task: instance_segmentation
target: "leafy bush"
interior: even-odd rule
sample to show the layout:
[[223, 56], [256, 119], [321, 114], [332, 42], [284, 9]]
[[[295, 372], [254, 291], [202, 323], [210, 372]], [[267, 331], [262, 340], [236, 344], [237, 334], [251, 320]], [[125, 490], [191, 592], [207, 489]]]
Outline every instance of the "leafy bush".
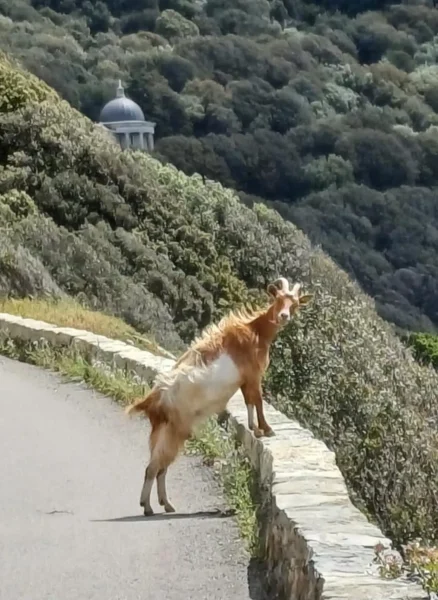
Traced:
[[0, 204], [9, 209], [14, 219], [18, 220], [32, 214], [35, 215], [37, 211], [36, 205], [26, 192], [13, 189], [4, 195], [0, 195]]
[[31, 296], [36, 297], [41, 296], [58, 298], [63, 296], [61, 289], [53, 279], [49, 272], [38, 258], [32, 255], [32, 253], [21, 245], [17, 245], [12, 241], [4, 230], [0, 227], [0, 296], [25, 297]]
[[199, 30], [197, 26], [189, 20], [183, 17], [180, 13], [173, 10], [164, 10], [158, 18], [156, 22], [156, 32], [171, 41], [175, 38], [183, 38], [187, 36], [195, 36], [199, 34]]
[[408, 336], [407, 341], [408, 345], [412, 347], [414, 355], [416, 359], [427, 364], [430, 364], [438, 370], [438, 337], [430, 334], [415, 334], [415, 333]]
[[4, 53], [0, 51], [0, 113], [17, 110], [29, 102], [36, 102], [51, 98], [53, 102], [57, 97], [53, 90], [30, 74], [25, 74], [10, 67], [11, 63], [7, 58]]

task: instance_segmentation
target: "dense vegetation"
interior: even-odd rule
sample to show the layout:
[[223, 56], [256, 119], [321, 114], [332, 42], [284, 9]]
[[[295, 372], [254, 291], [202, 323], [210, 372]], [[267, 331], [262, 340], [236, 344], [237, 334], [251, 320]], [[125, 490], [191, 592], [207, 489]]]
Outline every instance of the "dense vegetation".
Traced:
[[406, 337], [406, 341], [409, 346], [412, 347], [415, 358], [421, 362], [433, 365], [438, 371], [438, 336], [422, 333], [414, 333]]
[[197, 172], [236, 190], [246, 204], [263, 200], [300, 227], [375, 298], [380, 315], [404, 329], [434, 332], [438, 325], [438, 186], [438, 11], [431, 0], [410, 0], [403, 3], [378, 0], [161, 0], [0, 0], [0, 44], [86, 115], [97, 120], [102, 103], [113, 96], [118, 77], [127, 84], [127, 92], [157, 124], [156, 155], [189, 174]]
[[380, 523], [385, 532], [400, 542], [416, 536], [438, 539], [438, 431], [438, 373], [417, 363], [389, 326], [376, 315], [372, 301], [319, 249], [297, 229], [263, 204], [245, 207], [234, 192], [198, 176], [189, 176], [142, 153], [122, 152], [101, 130], [59, 98], [47, 87], [0, 56], [0, 295], [73, 298], [89, 307], [122, 317], [130, 324], [172, 350], [182, 349], [198, 330], [229, 307], [245, 302], [261, 300], [260, 291], [272, 277], [282, 274], [301, 282], [316, 295], [314, 303], [286, 329], [275, 345], [266, 390], [273, 402], [308, 426], [334, 449], [354, 500]]

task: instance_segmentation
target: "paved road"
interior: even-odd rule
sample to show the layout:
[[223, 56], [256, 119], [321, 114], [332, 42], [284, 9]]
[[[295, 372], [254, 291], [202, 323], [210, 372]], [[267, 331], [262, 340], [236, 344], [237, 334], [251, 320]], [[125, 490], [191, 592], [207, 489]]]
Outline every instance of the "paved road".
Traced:
[[[0, 600], [7, 600], [204, 600], [231, 600], [261, 599], [258, 577], [249, 575], [248, 557], [244, 551], [233, 519], [195, 513], [224, 507], [219, 488], [197, 458], [181, 457], [168, 474], [168, 493], [178, 512], [174, 515], [157, 515], [149, 519], [143, 518], [138, 504], [147, 452], [147, 434], [145, 420], [127, 418], [121, 409], [108, 399], [77, 384], [67, 384], [48, 372], [0, 357]], [[154, 510], [161, 512], [153, 489]]]

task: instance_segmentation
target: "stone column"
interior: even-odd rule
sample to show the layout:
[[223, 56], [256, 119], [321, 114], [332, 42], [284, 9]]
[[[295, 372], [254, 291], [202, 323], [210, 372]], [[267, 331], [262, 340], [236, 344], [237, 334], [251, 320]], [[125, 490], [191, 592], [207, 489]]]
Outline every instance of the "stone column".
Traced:
[[154, 141], [153, 134], [149, 133], [147, 134], [148, 140], [148, 148], [150, 152], [152, 152], [154, 148]]
[[125, 132], [124, 137], [125, 135], [125, 148], [129, 148], [130, 146], [130, 137], [129, 132]]

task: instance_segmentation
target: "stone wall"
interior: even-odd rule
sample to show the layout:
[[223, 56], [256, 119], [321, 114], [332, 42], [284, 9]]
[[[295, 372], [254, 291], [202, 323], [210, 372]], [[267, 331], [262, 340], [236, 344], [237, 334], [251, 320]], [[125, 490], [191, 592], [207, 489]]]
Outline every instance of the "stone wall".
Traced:
[[[420, 586], [400, 580], [384, 580], [379, 576], [377, 567], [373, 562], [375, 545], [382, 544], [386, 549], [391, 547], [390, 541], [351, 504], [344, 480], [336, 464], [334, 453], [308, 431], [266, 403], [264, 407], [268, 421], [275, 429], [276, 437], [256, 439], [246, 426], [247, 414], [242, 394], [238, 392], [230, 401], [227, 414], [228, 428], [242, 443], [259, 476], [263, 509], [262, 514], [262, 538], [266, 557], [269, 588], [277, 598], [289, 600], [424, 600], [427, 596]], [[175, 361], [168, 358], [158, 357], [127, 344], [84, 331], [53, 326], [47, 323], [0, 313], [0, 337], [33, 342], [44, 340], [55, 346], [74, 346], [105, 365], [130, 370], [150, 384], [157, 372], [171, 369]]]

